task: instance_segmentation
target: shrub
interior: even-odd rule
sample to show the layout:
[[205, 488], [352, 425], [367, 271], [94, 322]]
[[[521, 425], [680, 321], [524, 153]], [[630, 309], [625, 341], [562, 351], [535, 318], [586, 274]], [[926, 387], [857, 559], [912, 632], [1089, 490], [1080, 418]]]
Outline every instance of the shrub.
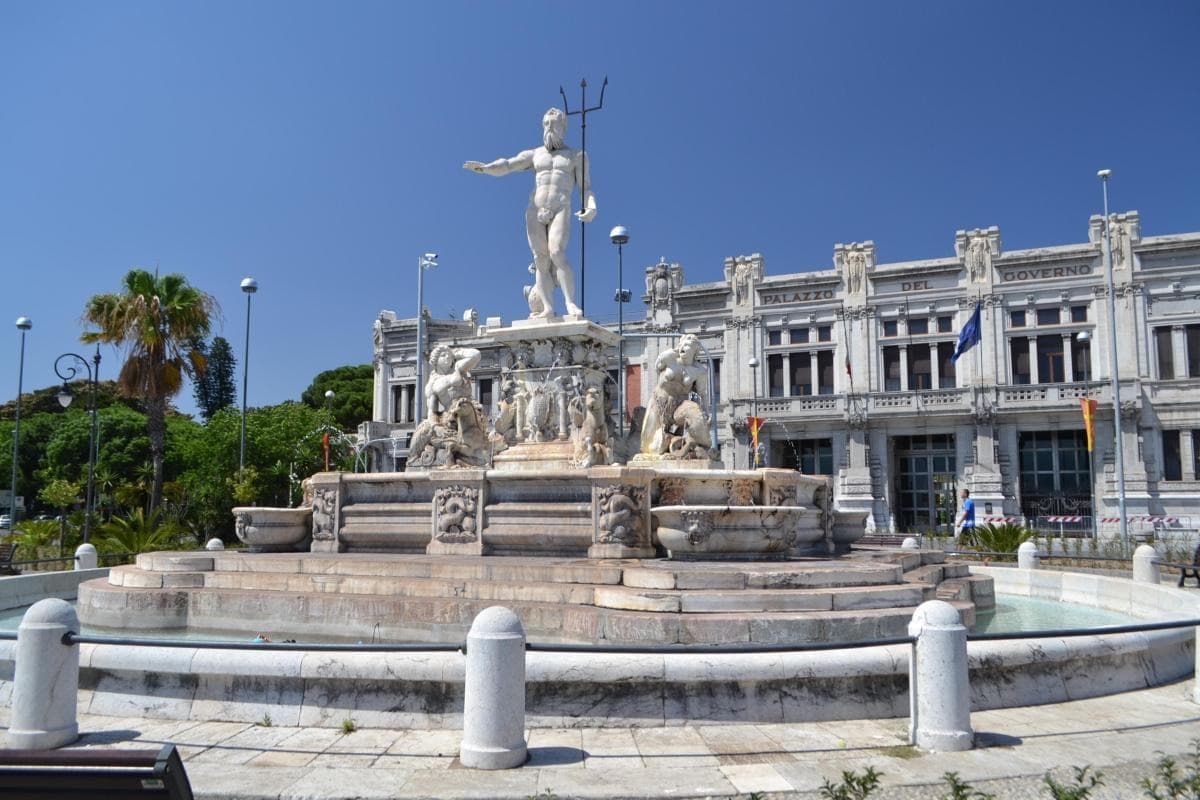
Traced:
[[836, 784], [826, 779], [820, 791], [820, 796], [826, 800], [866, 800], [879, 786], [881, 774], [872, 767], [868, 766], [861, 775], [853, 771], [842, 771], [842, 781]]
[[964, 531], [963, 544], [981, 551], [1014, 555], [1021, 544], [1035, 538], [1037, 532], [1015, 523], [989, 523]]

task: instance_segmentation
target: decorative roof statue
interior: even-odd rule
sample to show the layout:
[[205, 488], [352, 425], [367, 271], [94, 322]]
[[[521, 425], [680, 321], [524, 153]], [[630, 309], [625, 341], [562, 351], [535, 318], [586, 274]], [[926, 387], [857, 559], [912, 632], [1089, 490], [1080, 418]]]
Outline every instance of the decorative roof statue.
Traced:
[[575, 301], [575, 289], [572, 269], [567, 257], [572, 196], [577, 186], [581, 186], [583, 209], [575, 214], [585, 224], [596, 217], [596, 200], [591, 188], [586, 160], [582, 152], [565, 145], [567, 117], [559, 108], [550, 108], [543, 117], [543, 145], [520, 153], [511, 158], [501, 158], [486, 164], [478, 161], [466, 161], [463, 168], [482, 174], [500, 176], [519, 171], [534, 171], [534, 186], [526, 212], [527, 237], [534, 259], [535, 285], [526, 292], [532, 318], [554, 319], [553, 291], [556, 284], [563, 291], [567, 318], [582, 318], [582, 312]]

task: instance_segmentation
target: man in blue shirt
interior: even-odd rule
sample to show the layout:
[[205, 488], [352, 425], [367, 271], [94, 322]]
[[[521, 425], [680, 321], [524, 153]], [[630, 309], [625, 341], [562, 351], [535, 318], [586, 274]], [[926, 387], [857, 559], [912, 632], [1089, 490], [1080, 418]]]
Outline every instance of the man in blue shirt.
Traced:
[[970, 498], [970, 494], [969, 490], [964, 488], [961, 494], [963, 505], [963, 510], [959, 521], [960, 531], [960, 540], [964, 540], [969, 538], [975, 527], [975, 508], [974, 501]]

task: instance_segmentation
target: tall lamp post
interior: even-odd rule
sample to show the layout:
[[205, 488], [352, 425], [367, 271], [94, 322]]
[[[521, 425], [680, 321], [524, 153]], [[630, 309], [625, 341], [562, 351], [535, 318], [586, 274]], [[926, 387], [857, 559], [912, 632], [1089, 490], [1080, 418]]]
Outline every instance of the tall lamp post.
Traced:
[[614, 298], [618, 305], [618, 393], [618, 436], [624, 438], [624, 429], [626, 382], [624, 354], [623, 308], [625, 303], [631, 299], [631, 292], [623, 288], [623, 245], [629, 242], [629, 232], [624, 226], [618, 225], [613, 228], [610, 233], [610, 241], [618, 247], [618, 288]]
[[[91, 364], [83, 357], [74, 353], [64, 353], [54, 361], [54, 370], [57, 376], [63, 380], [63, 385], [56, 396], [59, 403], [64, 409], [70, 406], [74, 397], [69, 384], [81, 371], [73, 364], [72, 360], [82, 366], [87, 375], [89, 390], [88, 412], [90, 416], [88, 471], [85, 499], [85, 512], [83, 532], [83, 544], [90, 541], [91, 524], [95, 504], [94, 479], [98, 451], [97, 398], [98, 376], [101, 357], [98, 345]], [[61, 365], [66, 359], [67, 365]]]
[[20, 332], [18, 382], [15, 411], [11, 479], [10, 510], [10, 530], [15, 529], [18, 517], [16, 498], [18, 466], [21, 399], [23, 388], [23, 364], [26, 332], [31, 329], [32, 325], [30, 318], [22, 316], [17, 319], [15, 324]]
[[414, 422], [419, 424], [423, 420], [424, 414], [423, 402], [425, 361], [424, 350], [425, 327], [423, 293], [423, 275], [426, 270], [438, 267], [438, 253], [427, 252], [421, 255], [418, 260], [418, 272], [417, 293], [418, 297], [416, 359], [417, 367], [416, 374], [417, 378]]
[[248, 359], [250, 336], [250, 322], [251, 298], [258, 288], [257, 281], [250, 276], [242, 280], [240, 285], [241, 289], [246, 295], [246, 314], [245, 341], [243, 363], [243, 384], [240, 435], [239, 460], [239, 474], [244, 470], [245, 464], [248, 373]]
[[1115, 298], [1112, 249], [1108, 197], [1108, 182], [1111, 175], [1111, 169], [1102, 169], [1096, 174], [1102, 181], [1103, 197], [1104, 223], [1103, 229], [1105, 250], [1107, 302], [1109, 329], [1110, 373], [1115, 443], [1115, 468], [1118, 484], [1118, 504], [1120, 537], [1124, 548], [1129, 545], [1123, 452], [1120, 392], [1118, 365]]
[[[757, 372], [759, 365], [759, 359], [755, 356], [751, 356], [747, 363], [750, 367], [752, 371], [752, 394], [751, 417], [757, 418], [758, 381], [757, 376]], [[757, 468], [759, 464], [759, 456], [757, 442], [757, 435], [752, 433], [751, 444], [751, 468]]]

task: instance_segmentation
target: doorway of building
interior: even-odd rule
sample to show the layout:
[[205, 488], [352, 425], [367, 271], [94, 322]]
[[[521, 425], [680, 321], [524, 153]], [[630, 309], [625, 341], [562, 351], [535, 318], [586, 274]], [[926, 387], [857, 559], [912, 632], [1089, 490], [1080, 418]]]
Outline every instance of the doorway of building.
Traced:
[[893, 437], [896, 483], [894, 499], [898, 529], [903, 532], [925, 532], [952, 533], [955, 503], [956, 468], [955, 439], [953, 434], [921, 434], [921, 435]]

